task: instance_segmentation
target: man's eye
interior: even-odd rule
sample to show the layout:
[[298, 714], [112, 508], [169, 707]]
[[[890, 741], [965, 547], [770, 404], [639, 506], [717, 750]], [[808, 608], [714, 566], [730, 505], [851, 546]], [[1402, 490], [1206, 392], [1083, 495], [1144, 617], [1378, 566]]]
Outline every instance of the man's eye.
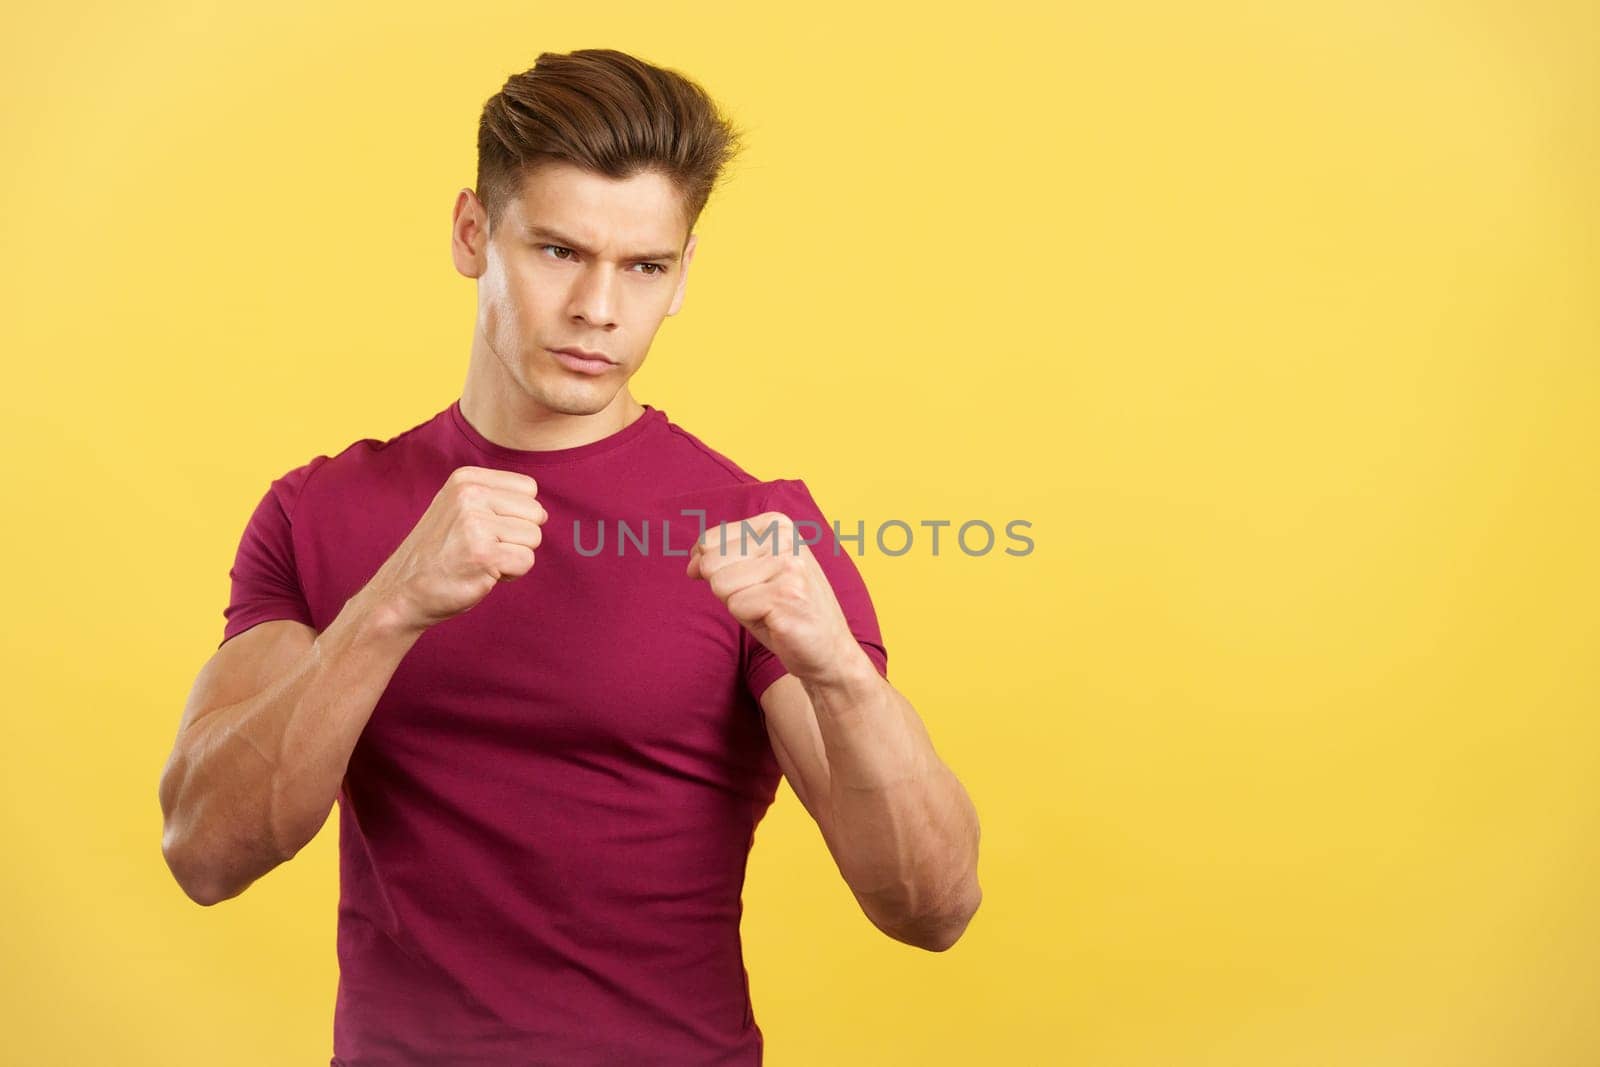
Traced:
[[[551, 244], [540, 245], [540, 250], [552, 250], [557, 253], [556, 258], [566, 261], [574, 253], [572, 249]], [[643, 273], [653, 276], [666, 273], [667, 269], [664, 265], [653, 263], [642, 263], [637, 265], [647, 268]]]

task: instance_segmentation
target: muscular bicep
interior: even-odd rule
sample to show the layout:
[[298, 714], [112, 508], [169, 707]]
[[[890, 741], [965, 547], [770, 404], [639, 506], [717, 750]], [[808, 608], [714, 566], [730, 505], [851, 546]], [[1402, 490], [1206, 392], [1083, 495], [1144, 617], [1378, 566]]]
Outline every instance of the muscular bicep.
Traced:
[[296, 620], [279, 619], [262, 622], [226, 640], [212, 655], [199, 672], [188, 696], [179, 727], [180, 734], [197, 720], [214, 710], [236, 704], [259, 694], [284, 675], [309, 651], [317, 635], [313, 628]]
[[829, 776], [826, 753], [813, 706], [801, 682], [793, 675], [785, 674], [768, 686], [760, 698], [770, 743], [781, 769], [803, 806], [818, 824], [825, 840], [829, 840], [831, 829], [827, 799]]
[[177, 771], [187, 731], [210, 714], [258, 695], [286, 673], [312, 646], [318, 631], [298, 621], [281, 619], [262, 622], [224, 641], [200, 669], [185, 702], [173, 747], [160, 779], [159, 798], [164, 817], [172, 816], [187, 775]]

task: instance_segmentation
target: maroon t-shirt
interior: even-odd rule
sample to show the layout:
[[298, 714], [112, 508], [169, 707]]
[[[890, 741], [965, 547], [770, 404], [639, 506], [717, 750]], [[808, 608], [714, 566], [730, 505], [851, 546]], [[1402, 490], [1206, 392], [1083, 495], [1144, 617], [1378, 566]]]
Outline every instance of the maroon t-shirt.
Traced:
[[759, 481], [652, 408], [609, 438], [546, 452], [505, 448], [482, 437], [456, 403], [390, 441], [360, 440], [334, 456], [322, 455], [274, 480], [245, 529], [234, 566], [223, 641], [267, 619], [293, 619], [323, 630], [409, 533], [453, 469], [469, 464], [530, 474], [549, 516], [534, 567], [463, 614], [428, 629], [404, 657], [354, 749], [338, 799], [340, 862], [333, 1066], [414, 1065], [760, 1064], [763, 1038], [752, 1012], [739, 932], [747, 854], [781, 777], [756, 700], [785, 668], [728, 613], [707, 584], [682, 573], [703, 522], [737, 521], [771, 509], [817, 524], [803, 528], [862, 648], [886, 676], [886, 649], [849, 540], [842, 546], [801, 480]]

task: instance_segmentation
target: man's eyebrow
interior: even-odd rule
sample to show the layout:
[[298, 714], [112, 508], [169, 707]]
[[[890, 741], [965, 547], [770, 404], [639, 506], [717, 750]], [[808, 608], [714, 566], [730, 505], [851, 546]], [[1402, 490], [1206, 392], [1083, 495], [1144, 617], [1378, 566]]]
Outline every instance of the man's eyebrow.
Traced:
[[[529, 237], [544, 240], [590, 255], [595, 254], [592, 250], [551, 228], [534, 224], [528, 224], [523, 227]], [[673, 250], [649, 253], [639, 253], [626, 257], [629, 261], [660, 260], [675, 262], [680, 258], [680, 253]]]

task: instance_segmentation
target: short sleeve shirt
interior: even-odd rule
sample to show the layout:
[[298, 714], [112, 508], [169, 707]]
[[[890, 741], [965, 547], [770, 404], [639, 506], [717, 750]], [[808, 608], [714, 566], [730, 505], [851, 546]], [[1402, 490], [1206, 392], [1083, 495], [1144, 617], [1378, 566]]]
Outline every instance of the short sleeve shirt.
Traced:
[[338, 799], [341, 867], [333, 1067], [379, 1064], [631, 1063], [760, 1064], [763, 1040], [751, 1007], [739, 931], [747, 856], [780, 777], [757, 700], [785, 669], [732, 615], [706, 584], [684, 575], [688, 549], [705, 527], [777, 510], [799, 521], [865, 655], [887, 677], [887, 652], [861, 573], [802, 479], [758, 480], [652, 407], [611, 436], [575, 447], [534, 452], [495, 445], [468, 423], [457, 401], [427, 421], [388, 440], [362, 439], [335, 455], [320, 455], [271, 482], [238, 543], [222, 642], [266, 620], [288, 619], [325, 630], [411, 530], [455, 468], [469, 464], [530, 474], [549, 515], [532, 570], [421, 635], [398, 666], [354, 749]]

